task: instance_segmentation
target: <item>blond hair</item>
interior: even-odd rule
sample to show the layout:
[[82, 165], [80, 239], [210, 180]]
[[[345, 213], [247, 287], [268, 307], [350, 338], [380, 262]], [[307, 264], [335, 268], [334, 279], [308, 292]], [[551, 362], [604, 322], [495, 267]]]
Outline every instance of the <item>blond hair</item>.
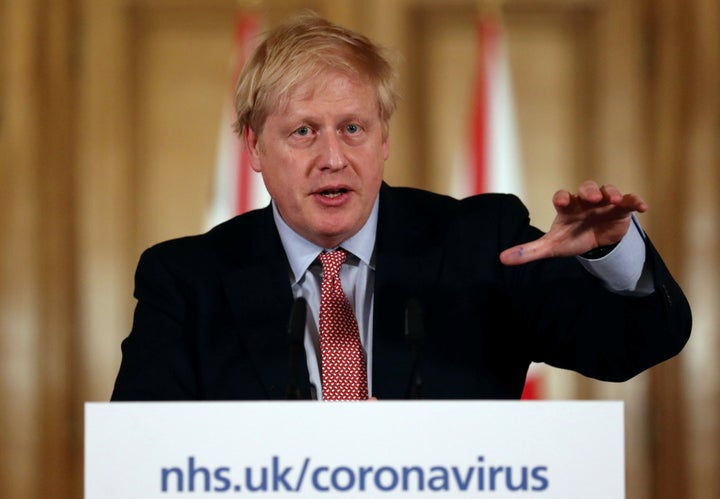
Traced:
[[364, 36], [324, 20], [314, 13], [308, 11], [271, 31], [255, 50], [241, 72], [236, 86], [235, 101], [237, 118], [235, 129], [240, 136], [244, 136], [244, 131], [249, 128], [259, 135], [268, 116], [278, 104], [283, 105], [293, 89], [303, 82], [329, 70], [337, 70], [372, 84], [376, 92], [379, 116], [383, 127], [383, 137], [387, 138], [390, 119], [395, 109], [398, 97], [394, 84], [394, 70], [383, 54], [383, 49]]

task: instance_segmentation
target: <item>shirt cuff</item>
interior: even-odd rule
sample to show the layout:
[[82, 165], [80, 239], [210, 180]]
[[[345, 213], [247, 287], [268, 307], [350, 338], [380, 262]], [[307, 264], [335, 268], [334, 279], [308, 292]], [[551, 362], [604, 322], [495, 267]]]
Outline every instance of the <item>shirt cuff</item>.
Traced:
[[644, 233], [635, 216], [633, 215], [631, 224], [626, 234], [611, 252], [598, 259], [589, 259], [578, 256], [577, 259], [588, 272], [602, 281], [609, 290], [617, 293], [638, 296], [646, 296], [654, 292], [654, 283], [651, 269], [645, 263], [646, 253]]

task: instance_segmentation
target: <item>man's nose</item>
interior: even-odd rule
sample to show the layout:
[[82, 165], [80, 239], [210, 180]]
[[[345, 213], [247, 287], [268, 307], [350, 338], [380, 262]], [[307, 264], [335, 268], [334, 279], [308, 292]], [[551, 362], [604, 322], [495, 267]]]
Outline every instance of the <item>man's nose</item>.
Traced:
[[321, 155], [321, 169], [338, 170], [343, 168], [347, 165], [342, 138], [335, 133], [329, 133], [324, 136], [323, 140], [320, 141]]

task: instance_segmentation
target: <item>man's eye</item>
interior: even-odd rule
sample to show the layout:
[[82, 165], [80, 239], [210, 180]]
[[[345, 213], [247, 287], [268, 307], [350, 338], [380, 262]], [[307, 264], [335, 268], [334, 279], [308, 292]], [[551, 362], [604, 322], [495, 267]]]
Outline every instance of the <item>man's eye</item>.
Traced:
[[355, 134], [359, 132], [361, 130], [360, 129], [359, 125], [355, 124], [350, 124], [346, 126], [346, 131], [350, 134]]
[[310, 127], [306, 126], [302, 126], [295, 131], [295, 134], [302, 137], [310, 135], [311, 131]]

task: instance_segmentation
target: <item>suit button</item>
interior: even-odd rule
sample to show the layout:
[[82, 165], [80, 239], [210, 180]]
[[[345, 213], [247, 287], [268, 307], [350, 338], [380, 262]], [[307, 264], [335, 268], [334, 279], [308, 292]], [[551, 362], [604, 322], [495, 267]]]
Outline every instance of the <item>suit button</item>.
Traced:
[[672, 300], [668, 289], [666, 285], [664, 284], [663, 283], [662, 288], [663, 292], [665, 296], [666, 301], [668, 304], [668, 305], [672, 306]]

